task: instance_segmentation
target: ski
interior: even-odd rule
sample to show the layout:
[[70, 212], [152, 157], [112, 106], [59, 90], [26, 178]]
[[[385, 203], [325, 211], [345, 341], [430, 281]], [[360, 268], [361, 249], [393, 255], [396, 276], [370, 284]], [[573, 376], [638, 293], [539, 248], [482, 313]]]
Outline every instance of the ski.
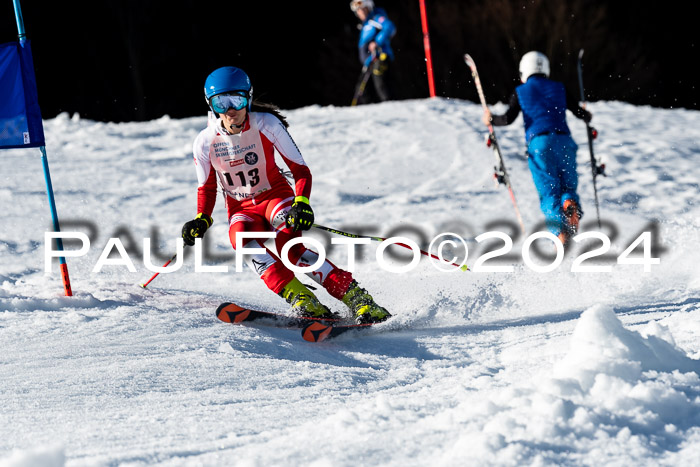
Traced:
[[295, 328], [303, 328], [309, 324], [338, 323], [343, 323], [348, 321], [342, 319], [324, 318], [324, 319], [308, 317], [291, 316], [280, 313], [269, 312], [246, 308], [230, 302], [224, 302], [219, 305], [216, 311], [216, 315], [218, 319], [224, 322], [234, 324], [249, 323], [253, 321], [278, 327]]
[[302, 330], [302, 335], [303, 339], [309, 342], [321, 342], [333, 338], [350, 331], [358, 331], [370, 329], [373, 326], [378, 323], [354, 324], [339, 324], [319, 322], [312, 323], [308, 323]]
[[[596, 182], [596, 178], [599, 173], [604, 174], [603, 170], [604, 166], [599, 170], [593, 150], [593, 140], [596, 134], [595, 129], [592, 128], [588, 122], [585, 122], [587, 134], [591, 165], [593, 185], [598, 226], [601, 229], [601, 223], [599, 211], [599, 203]], [[584, 109], [585, 107], [585, 96], [583, 83], [582, 66], [582, 59], [584, 50], [580, 49], [578, 56], [577, 67], [581, 101], [583, 104]]]
[[242, 307], [232, 302], [224, 302], [219, 305], [216, 311], [217, 318], [225, 323], [238, 324], [260, 324], [270, 326], [286, 328], [301, 328], [302, 339], [311, 342], [319, 342], [336, 337], [350, 331], [359, 331], [371, 328], [376, 323], [356, 324], [349, 319], [337, 318], [319, 318], [291, 316], [279, 313], [264, 311]]
[[[496, 163], [494, 176], [498, 183], [504, 184], [508, 189], [522, 232], [526, 232], [523, 220], [517, 204], [512, 186], [496, 136], [493, 125], [489, 124], [488, 129], [489, 133], [488, 138], [487, 145], [493, 148], [496, 158]], [[472, 75], [482, 107], [486, 110], [488, 109], [483, 90], [478, 73], [475, 62], [469, 54], [465, 54], [464, 58], [465, 62], [471, 71]]]

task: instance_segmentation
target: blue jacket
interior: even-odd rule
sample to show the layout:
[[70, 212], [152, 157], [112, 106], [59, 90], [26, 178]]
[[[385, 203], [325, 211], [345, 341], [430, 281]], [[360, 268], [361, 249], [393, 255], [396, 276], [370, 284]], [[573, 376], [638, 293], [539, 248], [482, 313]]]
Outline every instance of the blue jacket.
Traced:
[[360, 61], [367, 67], [373, 60], [368, 48], [368, 44], [373, 41], [375, 42], [382, 52], [386, 53], [390, 60], [394, 60], [394, 54], [391, 48], [390, 42], [396, 31], [395, 25], [387, 16], [385, 11], [381, 8], [374, 8], [362, 25], [358, 44]]
[[528, 143], [535, 136], [545, 133], [571, 134], [566, 121], [567, 97], [565, 88], [562, 83], [550, 80], [542, 75], [533, 75], [523, 84], [515, 88], [523, 114], [526, 140]]

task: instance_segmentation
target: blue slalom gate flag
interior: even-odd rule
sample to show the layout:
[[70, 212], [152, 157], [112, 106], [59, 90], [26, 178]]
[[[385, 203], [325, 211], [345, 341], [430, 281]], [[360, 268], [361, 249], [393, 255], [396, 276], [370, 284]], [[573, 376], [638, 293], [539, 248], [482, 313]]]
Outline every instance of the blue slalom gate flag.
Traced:
[[[18, 31], [18, 41], [0, 45], [0, 149], [11, 148], [39, 148], [42, 155], [42, 162], [54, 231], [60, 233], [60, 228], [46, 151], [41, 113], [39, 105], [30, 44], [26, 37], [19, 0], [13, 0]], [[60, 256], [59, 263], [66, 296], [73, 296], [65, 256]], [[56, 238], [57, 250], [64, 251], [61, 237]]]
[[45, 141], [41, 113], [38, 101], [36, 82], [31, 51], [30, 43], [27, 39], [23, 44], [16, 42], [0, 44], [0, 148], [32, 148], [45, 146]]

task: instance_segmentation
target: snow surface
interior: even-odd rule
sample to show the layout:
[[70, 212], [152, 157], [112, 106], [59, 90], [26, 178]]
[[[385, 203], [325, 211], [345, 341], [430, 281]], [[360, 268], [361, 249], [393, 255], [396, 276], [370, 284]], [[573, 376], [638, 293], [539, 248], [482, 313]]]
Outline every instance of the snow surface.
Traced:
[[[172, 255], [182, 224], [196, 213], [196, 180], [190, 147], [206, 117], [119, 124], [89, 121], [65, 114], [45, 121], [48, 152], [62, 230], [85, 232], [93, 240], [87, 256], [67, 259], [75, 297], [64, 297], [56, 264], [51, 274], [44, 274], [44, 234], [51, 222], [38, 150], [1, 150], [0, 327], [0, 466], [281, 465], [345, 466], [368, 465], [697, 465], [700, 454], [700, 236], [699, 195], [700, 112], [658, 109], [608, 101], [590, 104], [600, 136], [594, 148], [607, 162], [609, 176], [598, 181], [603, 232], [612, 238], [607, 272], [570, 272], [583, 245], [577, 245], [554, 271], [542, 274], [523, 264], [515, 214], [506, 190], [492, 183], [493, 156], [483, 142], [480, 106], [461, 100], [431, 99], [348, 108], [310, 107], [287, 112], [293, 135], [314, 175], [312, 202], [319, 224], [384, 236], [409, 233], [399, 229], [418, 228], [428, 237], [454, 231], [469, 241], [469, 263], [503, 243], [476, 244], [476, 235], [499, 229], [514, 237], [508, 261], [486, 263], [515, 266], [512, 273], [440, 272], [426, 259], [410, 272], [398, 275], [379, 268], [374, 256], [378, 243], [365, 246], [355, 276], [396, 317], [360, 336], [346, 336], [316, 345], [302, 340], [298, 330], [230, 325], [218, 321], [213, 312], [221, 301], [286, 311], [284, 300], [269, 292], [252, 271], [235, 272], [221, 199], [214, 213], [215, 223], [208, 235], [211, 253], [222, 256], [229, 273], [196, 273], [191, 253], [180, 271], [158, 276], [145, 291], [137, 285], [151, 277], [141, 258], [143, 238], [153, 238], [161, 255], [152, 262], [159, 265]], [[523, 152], [521, 120], [498, 131], [529, 236], [542, 218]], [[569, 115], [573, 136], [579, 144], [580, 193], [585, 211], [582, 231], [597, 230], [584, 124]], [[653, 224], [662, 260], [645, 273], [641, 265], [617, 264], [614, 259]], [[98, 273], [91, 272], [111, 237], [120, 237], [137, 270], [108, 264]], [[347, 254], [336, 248], [328, 254], [339, 265], [346, 264]], [[318, 297], [339, 312], [343, 308], [320, 289]]]

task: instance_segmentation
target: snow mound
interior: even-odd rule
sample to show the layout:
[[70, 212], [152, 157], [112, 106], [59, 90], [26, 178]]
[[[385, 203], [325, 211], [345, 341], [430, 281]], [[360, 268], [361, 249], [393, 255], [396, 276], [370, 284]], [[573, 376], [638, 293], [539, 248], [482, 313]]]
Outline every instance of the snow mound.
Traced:
[[31, 450], [13, 450], [9, 456], [0, 459], [0, 467], [64, 467], [66, 459], [64, 449], [58, 445], [53, 447], [39, 448]]
[[644, 372], [700, 372], [700, 361], [691, 359], [681, 350], [676, 347], [669, 330], [655, 322], [650, 322], [641, 333], [626, 329], [610, 307], [603, 306], [595, 306], [582, 314], [573, 334], [571, 348], [568, 354], [557, 366], [555, 373], [562, 378], [572, 378], [579, 382], [583, 390], [591, 391], [598, 380], [604, 376], [618, 379], [627, 383], [632, 383], [641, 379]]
[[[572, 463], [585, 462], [594, 450], [597, 458], [613, 462], [646, 462], [667, 450], [680, 456], [684, 449], [695, 449], [700, 435], [700, 361], [692, 359], [675, 345], [668, 329], [654, 322], [650, 323], [640, 332], [626, 329], [610, 307], [598, 305], [583, 312], [572, 335], [569, 353], [552, 367], [550, 376], [506, 388], [474, 408], [463, 402], [457, 411], [466, 426], [454, 448], [444, 455], [447, 463], [477, 459], [481, 462], [504, 464], [561, 462], [563, 458]], [[460, 446], [471, 446], [468, 454]], [[683, 439], [696, 440], [684, 444]]]

